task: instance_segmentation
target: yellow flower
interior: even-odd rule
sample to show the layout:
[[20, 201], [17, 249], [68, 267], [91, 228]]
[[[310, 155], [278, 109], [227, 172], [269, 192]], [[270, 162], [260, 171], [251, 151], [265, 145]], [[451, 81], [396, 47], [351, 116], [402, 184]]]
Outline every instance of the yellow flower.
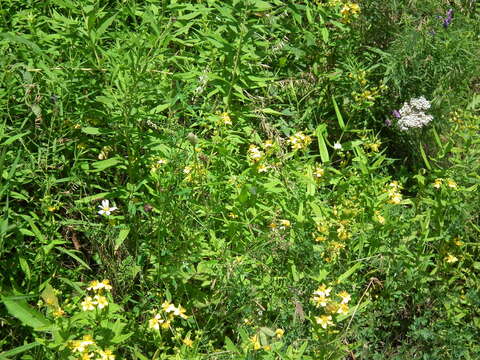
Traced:
[[315, 317], [316, 323], [320, 325], [321, 325], [321, 327], [325, 329], [329, 326], [334, 324], [332, 320], [332, 316], [330, 315], [322, 315], [319, 317]]
[[222, 125], [232, 125], [232, 122], [230, 117], [228, 113], [227, 112], [223, 112], [220, 116], [221, 122], [222, 120]]
[[100, 309], [102, 309], [109, 305], [106, 297], [105, 296], [95, 295], [94, 298], [96, 300], [97, 306]]
[[316, 242], [323, 242], [327, 240], [328, 239], [324, 236], [317, 236], [315, 239]]
[[313, 298], [313, 300], [316, 306], [320, 306], [323, 307], [327, 306], [328, 302], [329, 301], [327, 297], [323, 296], [318, 296], [314, 295]]
[[306, 148], [311, 142], [312, 140], [310, 136], [303, 134], [303, 132], [298, 132], [288, 138], [287, 142], [292, 148], [292, 150], [298, 150]]
[[314, 177], [318, 179], [322, 177], [324, 174], [324, 170], [321, 166], [317, 166], [314, 171], [313, 173]]
[[454, 263], [458, 261], [458, 258], [451, 254], [448, 254], [448, 255], [445, 259], [446, 262], [449, 263]]
[[351, 299], [350, 293], [349, 295], [346, 291], [341, 291], [343, 292], [338, 293], [338, 296], [342, 298], [342, 299], [341, 303], [343, 304], [347, 304]]
[[159, 330], [160, 325], [164, 323], [164, 321], [159, 314], [156, 314], [153, 318], [149, 320], [148, 325], [149, 329]]
[[91, 290], [95, 291], [104, 290], [110, 291], [112, 288], [108, 279], [105, 279], [100, 282], [96, 280], [90, 282], [89, 287], [87, 287], [87, 290]]
[[287, 228], [291, 227], [291, 222], [288, 220], [284, 219], [279, 221], [281, 226], [280, 227], [281, 230], [285, 230]]
[[87, 360], [91, 359], [94, 355], [95, 354], [91, 353], [86, 352], [82, 354], [81, 359], [82, 360]]
[[385, 218], [381, 215], [379, 211], [375, 211], [375, 217], [376, 221], [382, 225], [385, 224]]
[[54, 311], [53, 310], [53, 315], [55, 318], [62, 317], [65, 313], [63, 309], [59, 307]]
[[266, 165], [262, 164], [260, 164], [257, 168], [257, 170], [259, 173], [263, 173], [268, 171], [268, 167]]
[[439, 178], [435, 179], [435, 180], [432, 186], [437, 189], [441, 188], [441, 187], [443, 180], [444, 179]]
[[451, 188], [456, 189], [457, 187], [457, 183], [454, 181], [450, 179], [448, 179], [447, 182], [448, 187]]
[[279, 328], [275, 330], [275, 336], [280, 339], [281, 338], [282, 338], [284, 334], [284, 330], [280, 328]]
[[464, 243], [459, 239], [461, 238], [457, 237], [454, 239], [454, 244], [457, 246], [462, 246]]
[[73, 340], [70, 345], [72, 349], [72, 352], [78, 352], [82, 353], [86, 351], [89, 346], [94, 345], [95, 345], [95, 343], [91, 335], [85, 335], [82, 340]]
[[171, 322], [170, 318], [169, 320], [167, 320], [161, 323], [161, 327], [164, 329], [168, 329], [170, 326]]
[[260, 149], [256, 146], [252, 144], [249, 146], [248, 153], [249, 160], [255, 163], [260, 161], [264, 156], [264, 155], [263, 151], [259, 150]]
[[259, 341], [258, 336], [259, 335], [255, 335], [250, 338], [250, 339], [254, 350], [258, 350], [262, 348], [262, 347]]
[[173, 311], [173, 315], [178, 316], [179, 316], [184, 319], [187, 319], [188, 317], [185, 313], [186, 311], [187, 310], [180, 305], [179, 306], [179, 307], [174, 309]]
[[272, 140], [269, 139], [267, 140], [263, 143], [263, 148], [267, 150], [273, 147], [273, 145], [274, 145]]
[[270, 349], [272, 348], [268, 345], [264, 345], [266, 346], [263, 346], [263, 350], [268, 351], [272, 350]]
[[87, 296], [81, 304], [82, 310], [85, 311], [93, 311], [95, 308], [96, 302], [89, 296]]
[[190, 338], [186, 338], [181, 341], [188, 347], [192, 347], [193, 346], [193, 342]]
[[349, 310], [349, 308], [347, 304], [345, 303], [341, 303], [338, 308], [337, 311], [338, 314], [347, 314]]
[[87, 290], [96, 290], [98, 289], [99, 281], [95, 280], [94, 280], [90, 282], [89, 287], [87, 287]]
[[277, 228], [277, 224], [272, 222], [273, 223], [271, 223], [267, 226], [273, 230]]
[[98, 350], [98, 354], [100, 355], [100, 359], [98, 360], [115, 360], [115, 356], [112, 351], [113, 350], [108, 349], [104, 350], [99, 349], [101, 350]]
[[401, 203], [402, 199], [402, 195], [399, 193], [395, 192], [390, 194], [390, 198], [389, 203], [392, 204], [396, 204], [396, 205]]
[[169, 301], [165, 301], [161, 306], [162, 310], [166, 312], [167, 312], [167, 309], [170, 309], [172, 305]]
[[325, 286], [327, 285], [322, 284], [314, 293], [314, 295], [317, 295], [323, 297], [327, 297], [329, 296], [332, 289], [332, 288]]

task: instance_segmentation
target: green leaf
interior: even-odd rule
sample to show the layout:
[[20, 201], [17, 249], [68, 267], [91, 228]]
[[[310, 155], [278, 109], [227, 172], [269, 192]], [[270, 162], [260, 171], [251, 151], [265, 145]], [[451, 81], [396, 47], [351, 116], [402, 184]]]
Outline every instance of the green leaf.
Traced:
[[347, 279], [355, 272], [363, 266], [364, 265], [360, 262], [358, 262], [348, 269], [345, 273], [344, 273], [338, 277], [337, 282], [340, 283]]
[[115, 251], [119, 249], [119, 248], [123, 243], [127, 237], [130, 231], [130, 228], [121, 228], [118, 237], [116, 238], [115, 243], [114, 249]]
[[49, 320], [44, 317], [44, 315], [39, 312], [32, 307], [24, 300], [19, 300], [15, 297], [2, 297], [2, 301], [10, 314], [20, 320], [24, 324], [28, 326], [32, 327], [36, 330], [41, 331], [46, 331], [51, 330], [52, 324]]
[[107, 197], [110, 195], [110, 192], [104, 192], [89, 196], [75, 201], [76, 205], [77, 204], [87, 203], [93, 201], [106, 198]]
[[17, 355], [38, 346], [42, 345], [42, 344], [37, 342], [33, 342], [33, 343], [26, 344], [7, 351], [0, 353], [0, 359], [2, 360], [12, 356]]
[[421, 155], [426, 167], [427, 167], [428, 170], [432, 170], [431, 166], [428, 160], [422, 145], [420, 144], [419, 148], [420, 150]]
[[116, 157], [118, 158], [112, 158], [104, 160], [97, 161], [92, 164], [95, 169], [96, 170], [91, 170], [95, 172], [99, 171], [102, 171], [108, 168], [118, 165], [118, 164], [123, 162], [123, 159]]
[[326, 126], [327, 125], [323, 124], [316, 128], [316, 134], [318, 141], [320, 156], [321, 159], [323, 163], [325, 163], [329, 162], [329, 155], [328, 151], [324, 137], [324, 134], [326, 134]]
[[91, 270], [91, 269], [87, 263], [85, 262], [79, 257], [71, 250], [68, 250], [62, 247], [56, 247], [55, 249], [71, 257], [76, 260], [87, 269]]
[[94, 127], [82, 127], [81, 131], [86, 134], [91, 135], [100, 135], [105, 133], [105, 132], [98, 128]]
[[27, 131], [29, 132], [26, 132], [9, 137], [9, 138], [2, 143], [2, 145], [9, 145], [15, 141], [21, 138], [26, 135], [27, 135], [31, 132]]
[[225, 341], [224, 339], [225, 344], [225, 348], [229, 351], [238, 355], [239, 351], [232, 341], [228, 336], [225, 336]]
[[55, 293], [54, 289], [51, 285], [47, 283], [45, 287], [45, 288], [41, 294], [41, 296], [44, 302], [48, 305], [57, 308], [59, 307], [58, 299]]
[[19, 257], [19, 262], [20, 266], [26, 277], [29, 281], [31, 278], [31, 273], [30, 268], [27, 261], [22, 257]]
[[335, 96], [332, 96], [332, 100], [334, 107], [337, 119], [339, 125], [342, 130], [345, 129], [345, 124], [343, 118], [339, 109], [336, 101], [334, 97]]

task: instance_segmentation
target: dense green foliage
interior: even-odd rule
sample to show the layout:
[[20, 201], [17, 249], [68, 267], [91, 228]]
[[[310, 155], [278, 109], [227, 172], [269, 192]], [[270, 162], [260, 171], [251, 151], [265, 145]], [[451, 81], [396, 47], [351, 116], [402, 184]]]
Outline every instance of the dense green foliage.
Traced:
[[175, 0], [1, 0], [0, 5], [0, 208], [0, 359], [444, 359], [476, 359], [480, 353], [480, 269], [479, 255], [480, 216], [480, 5], [475, 1], [387, 1]]

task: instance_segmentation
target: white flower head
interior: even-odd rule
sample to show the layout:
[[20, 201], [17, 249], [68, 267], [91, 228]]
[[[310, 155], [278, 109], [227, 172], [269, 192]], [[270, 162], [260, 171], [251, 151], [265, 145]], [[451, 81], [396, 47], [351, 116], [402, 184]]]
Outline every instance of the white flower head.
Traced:
[[104, 215], [108, 216], [111, 215], [112, 212], [118, 209], [118, 208], [114, 206], [110, 207], [109, 200], [103, 200], [101, 205], [97, 206], [101, 209], [98, 212], [99, 215]]
[[405, 102], [399, 112], [400, 116], [397, 125], [401, 131], [406, 131], [413, 128], [421, 128], [425, 126], [433, 120], [433, 116], [425, 114], [425, 111], [431, 108], [430, 102], [423, 97], [411, 99], [409, 102]]
[[335, 142], [333, 146], [334, 149], [337, 150], [342, 150], [342, 146], [339, 142]]

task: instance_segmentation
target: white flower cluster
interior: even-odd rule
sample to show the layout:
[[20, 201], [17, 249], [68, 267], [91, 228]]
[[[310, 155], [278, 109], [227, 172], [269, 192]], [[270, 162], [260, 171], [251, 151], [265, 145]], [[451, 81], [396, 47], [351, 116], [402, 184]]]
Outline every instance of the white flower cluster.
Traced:
[[433, 116], [425, 113], [431, 106], [429, 101], [422, 97], [411, 99], [409, 103], [406, 102], [399, 111], [400, 117], [397, 124], [401, 131], [406, 131], [412, 128], [421, 128], [425, 126], [433, 120]]

